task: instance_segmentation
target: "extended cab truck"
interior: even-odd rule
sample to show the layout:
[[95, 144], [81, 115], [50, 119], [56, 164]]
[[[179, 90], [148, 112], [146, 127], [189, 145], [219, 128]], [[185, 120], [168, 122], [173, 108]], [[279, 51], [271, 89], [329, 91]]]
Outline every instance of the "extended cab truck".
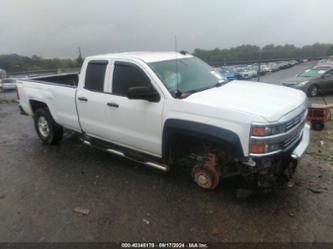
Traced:
[[54, 144], [61, 140], [64, 128], [80, 133], [85, 143], [156, 168], [167, 171], [170, 166], [184, 165], [190, 167], [194, 180], [201, 188], [212, 189], [216, 187], [221, 177], [237, 174], [241, 174], [261, 187], [266, 187], [285, 174], [290, 178], [309, 143], [309, 127], [305, 122], [307, 111], [307, 99], [305, 94], [301, 91], [285, 87], [261, 83], [241, 81], [233, 81], [225, 85], [222, 77], [209, 66], [197, 58], [187, 53], [165, 52], [133, 52], [86, 57], [79, 75], [70, 74], [35, 78], [18, 83], [18, 94], [20, 98], [20, 108], [23, 113], [33, 116], [37, 133], [44, 144]]

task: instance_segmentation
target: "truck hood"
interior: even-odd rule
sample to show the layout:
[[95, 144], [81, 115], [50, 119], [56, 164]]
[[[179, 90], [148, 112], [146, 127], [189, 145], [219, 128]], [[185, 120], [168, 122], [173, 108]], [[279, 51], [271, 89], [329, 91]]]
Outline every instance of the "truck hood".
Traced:
[[239, 81], [235, 80], [223, 86], [210, 89], [190, 95], [190, 96], [185, 100], [194, 104], [209, 106], [215, 108], [228, 109], [240, 112], [259, 116], [269, 122], [274, 122], [278, 120], [301, 105], [306, 101], [306, 96], [302, 91], [294, 89], [276, 85], [246, 81]]

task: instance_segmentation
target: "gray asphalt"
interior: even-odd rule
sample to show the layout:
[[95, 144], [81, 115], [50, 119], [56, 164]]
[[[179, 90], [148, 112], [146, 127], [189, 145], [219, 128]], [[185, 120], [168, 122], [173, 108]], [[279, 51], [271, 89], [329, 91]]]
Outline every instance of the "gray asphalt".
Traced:
[[[333, 164], [330, 160], [333, 150], [333, 128], [331, 123], [323, 132], [313, 132], [312, 144], [309, 152], [299, 166], [296, 176], [296, 186], [292, 188], [284, 188], [269, 195], [257, 195], [245, 200], [236, 198], [237, 189], [242, 186], [242, 179], [236, 178], [225, 180], [215, 191], [205, 191], [198, 188], [192, 181], [190, 176], [178, 170], [170, 174], [164, 174], [118, 157], [91, 148], [81, 143], [77, 135], [68, 133], [58, 146], [43, 146], [36, 135], [31, 118], [19, 114], [17, 104], [3, 102], [0, 107], [0, 242], [33, 242], [140, 241], [184, 241], [283, 242], [291, 241], [296, 242], [333, 242]], [[265, 79], [275, 81], [305, 65], [300, 65], [294, 68], [269, 75]], [[89, 215], [82, 215], [73, 211], [77, 207], [89, 209]]]
[[[283, 82], [285, 80], [289, 78], [295, 77], [295, 75], [307, 69], [311, 68], [317, 64], [317, 61], [309, 61], [311, 62], [304, 63], [297, 65], [292, 68], [279, 71], [278, 72], [270, 73], [266, 75], [261, 77], [260, 80], [262, 82], [275, 84], [279, 84]], [[322, 97], [315, 97], [310, 99], [311, 103], [320, 104], [325, 104], [325, 101], [329, 103], [333, 103], [333, 95], [324, 95], [324, 101]]]

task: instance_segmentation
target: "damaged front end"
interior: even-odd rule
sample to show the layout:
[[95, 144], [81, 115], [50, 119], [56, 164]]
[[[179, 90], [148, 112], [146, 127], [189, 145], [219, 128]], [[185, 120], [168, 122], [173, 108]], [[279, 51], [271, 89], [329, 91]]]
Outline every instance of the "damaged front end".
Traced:
[[[293, 185], [293, 173], [295, 172], [298, 162], [306, 151], [310, 141], [310, 126], [303, 121], [296, 125], [285, 132], [277, 135], [265, 136], [251, 136], [250, 147], [250, 157], [246, 160], [242, 162], [243, 166], [239, 169], [244, 177], [248, 182], [256, 183], [256, 186], [264, 191], [272, 189], [280, 183], [284, 183], [288, 182], [289, 187]], [[269, 151], [269, 148], [275, 148], [275, 150]], [[267, 147], [264, 149], [257, 149], [261, 147]]]

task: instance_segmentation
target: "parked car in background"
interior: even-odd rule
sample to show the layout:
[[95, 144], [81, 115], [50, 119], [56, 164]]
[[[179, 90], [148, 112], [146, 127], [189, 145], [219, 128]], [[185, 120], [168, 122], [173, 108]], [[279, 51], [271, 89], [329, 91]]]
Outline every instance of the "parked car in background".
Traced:
[[286, 61], [280, 61], [279, 63], [278, 61], [279, 67], [279, 69], [285, 69], [290, 68], [290, 66], [288, 62]]
[[270, 62], [272, 63], [268, 63], [268, 67], [269, 67], [271, 71], [269, 72], [275, 72], [280, 70], [279, 67], [278, 63], [274, 62]]
[[323, 64], [315, 66], [314, 65], [313, 69], [317, 69], [317, 68], [321, 69], [325, 68], [329, 69], [333, 69], [333, 64]]
[[6, 78], [6, 71], [2, 69], [0, 69], [0, 82], [2, 78], [3, 79]]
[[271, 72], [272, 72], [272, 70], [268, 64], [261, 64], [260, 68], [261, 72], [263, 72], [265, 74]]
[[14, 79], [6, 78], [8, 79], [4, 79], [0, 81], [0, 89], [3, 91], [10, 90], [14, 90], [16, 89], [16, 85], [17, 81], [18, 80]]
[[250, 71], [251, 78], [257, 77], [258, 75], [258, 66], [252, 65], [248, 67], [249, 73]]
[[289, 67], [292, 67], [298, 64], [299, 62], [296, 60], [291, 60], [289, 62], [288, 60], [288, 64], [291, 66]]
[[244, 68], [238, 68], [237, 71], [238, 75], [239, 73], [240, 79], [245, 79], [245, 80], [253, 78], [252, 77], [251, 72], [248, 72], [250, 71]]
[[282, 82], [282, 85], [302, 90], [310, 97], [314, 97], [320, 94], [324, 94], [328, 92], [333, 91], [333, 67], [320, 67], [316, 67], [311, 69], [308, 69], [292, 78]]
[[333, 56], [331, 56], [325, 59], [320, 60], [317, 64], [317, 66], [324, 66], [329, 65], [333, 66]]
[[218, 68], [218, 72], [223, 76], [225, 80], [230, 81], [237, 79], [234, 71], [231, 69], [222, 68]]

